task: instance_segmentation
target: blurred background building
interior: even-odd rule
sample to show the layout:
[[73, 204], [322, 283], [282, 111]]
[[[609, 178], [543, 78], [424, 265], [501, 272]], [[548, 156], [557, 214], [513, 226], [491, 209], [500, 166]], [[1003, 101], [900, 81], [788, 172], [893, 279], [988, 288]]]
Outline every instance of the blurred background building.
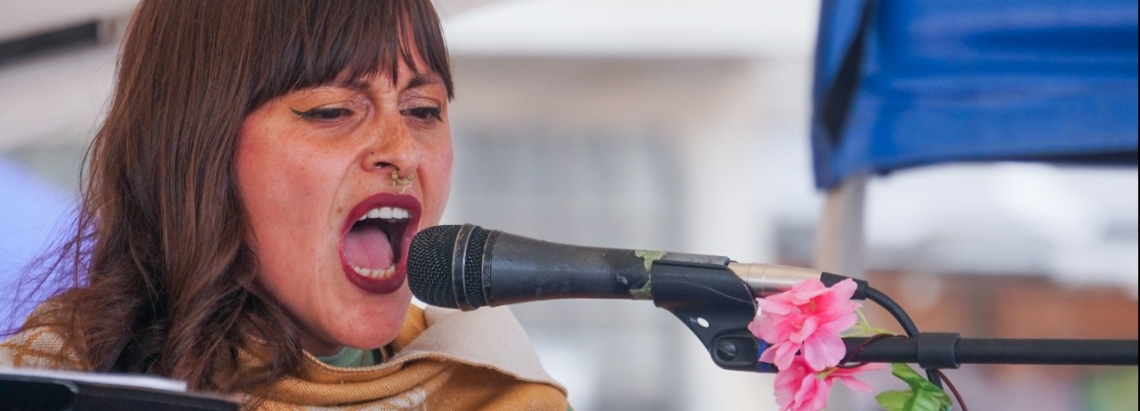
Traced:
[[[607, 247], [654, 249], [725, 255], [740, 261], [813, 265], [823, 195], [813, 189], [808, 138], [810, 88], [818, 3], [798, 0], [438, 0], [452, 57], [458, 93], [451, 110], [457, 157], [451, 202], [443, 223], [470, 223], [552, 241]], [[869, 280], [901, 302], [924, 330], [960, 331], [965, 337], [1137, 338], [1138, 170], [1000, 163], [930, 167], [870, 180], [867, 187], [866, 242]], [[46, 244], [74, 202], [83, 153], [98, 124], [111, 88], [119, 31], [134, 4], [133, 0], [47, 0], [36, 2], [3, 0], [0, 5], [0, 75], [0, 287]], [[772, 377], [716, 369], [697, 339], [669, 313], [642, 301], [554, 301], [514, 306], [552, 375], [566, 384], [577, 410], [773, 410]], [[1137, 368], [968, 366], [948, 373], [971, 403], [984, 409], [1055, 410], [1113, 410], [1137, 408]], [[18, 48], [21, 38], [94, 23], [72, 41], [42, 50]], [[874, 410], [871, 395], [841, 395], [832, 410]], [[895, 388], [887, 374], [873, 378], [877, 389]], [[875, 325], [891, 324], [884, 314], [868, 308]]]

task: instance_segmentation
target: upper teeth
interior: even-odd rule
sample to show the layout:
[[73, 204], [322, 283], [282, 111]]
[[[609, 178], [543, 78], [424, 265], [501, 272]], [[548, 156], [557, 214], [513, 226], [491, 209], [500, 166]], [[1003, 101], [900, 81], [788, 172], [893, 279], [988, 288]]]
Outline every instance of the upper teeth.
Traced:
[[374, 208], [370, 210], [357, 221], [362, 221], [366, 219], [376, 219], [376, 218], [388, 220], [402, 220], [410, 218], [410, 214], [407, 210], [397, 207], [389, 207], [385, 206], [385, 207]]

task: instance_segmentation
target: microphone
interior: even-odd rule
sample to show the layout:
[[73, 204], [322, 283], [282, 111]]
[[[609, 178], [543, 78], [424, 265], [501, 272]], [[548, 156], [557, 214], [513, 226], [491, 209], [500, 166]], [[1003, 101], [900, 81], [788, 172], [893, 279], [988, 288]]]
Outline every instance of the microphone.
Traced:
[[[416, 297], [427, 304], [464, 310], [550, 299], [615, 299], [654, 300], [653, 288], [655, 273], [661, 286], [663, 281], [684, 281], [718, 294], [725, 294], [722, 290], [730, 290], [735, 299], [764, 297], [787, 290], [798, 280], [816, 278], [830, 286], [848, 277], [810, 269], [766, 264], [750, 264], [734, 262], [727, 257], [654, 251], [601, 248], [569, 245], [537, 240], [467, 224], [429, 227], [417, 234], [411, 243], [407, 267], [409, 287]], [[859, 286], [854, 298], [865, 298], [866, 281], [856, 280]]]

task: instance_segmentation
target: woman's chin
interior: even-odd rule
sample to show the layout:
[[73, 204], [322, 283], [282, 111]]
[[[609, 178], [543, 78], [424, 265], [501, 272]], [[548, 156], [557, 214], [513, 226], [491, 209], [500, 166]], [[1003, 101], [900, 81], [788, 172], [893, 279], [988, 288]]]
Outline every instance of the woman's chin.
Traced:
[[381, 333], [365, 336], [354, 336], [346, 339], [340, 343], [340, 346], [346, 346], [359, 349], [367, 350], [380, 348], [388, 345], [398, 337], [399, 333], [397, 329], [397, 332], [389, 334]]
[[334, 325], [334, 330], [330, 333], [337, 344], [362, 349], [370, 349], [382, 347], [396, 339], [402, 330], [410, 302], [411, 296], [406, 287], [386, 296], [393, 300], [404, 294], [406, 298], [399, 298], [399, 305], [396, 301], [387, 301], [382, 307], [371, 307], [355, 315], [356, 319]]

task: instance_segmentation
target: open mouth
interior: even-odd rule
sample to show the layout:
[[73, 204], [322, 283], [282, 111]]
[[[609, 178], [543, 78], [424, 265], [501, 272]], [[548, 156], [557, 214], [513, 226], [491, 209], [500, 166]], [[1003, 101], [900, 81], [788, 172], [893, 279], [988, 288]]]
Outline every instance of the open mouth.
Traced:
[[406, 196], [393, 196], [384, 194], [369, 198], [356, 207], [349, 216], [355, 220], [344, 232], [341, 243], [342, 262], [349, 280], [366, 291], [377, 293], [387, 293], [399, 288], [402, 284], [405, 276], [402, 262], [405, 260], [406, 249], [417, 223], [419, 210], [418, 202]]

